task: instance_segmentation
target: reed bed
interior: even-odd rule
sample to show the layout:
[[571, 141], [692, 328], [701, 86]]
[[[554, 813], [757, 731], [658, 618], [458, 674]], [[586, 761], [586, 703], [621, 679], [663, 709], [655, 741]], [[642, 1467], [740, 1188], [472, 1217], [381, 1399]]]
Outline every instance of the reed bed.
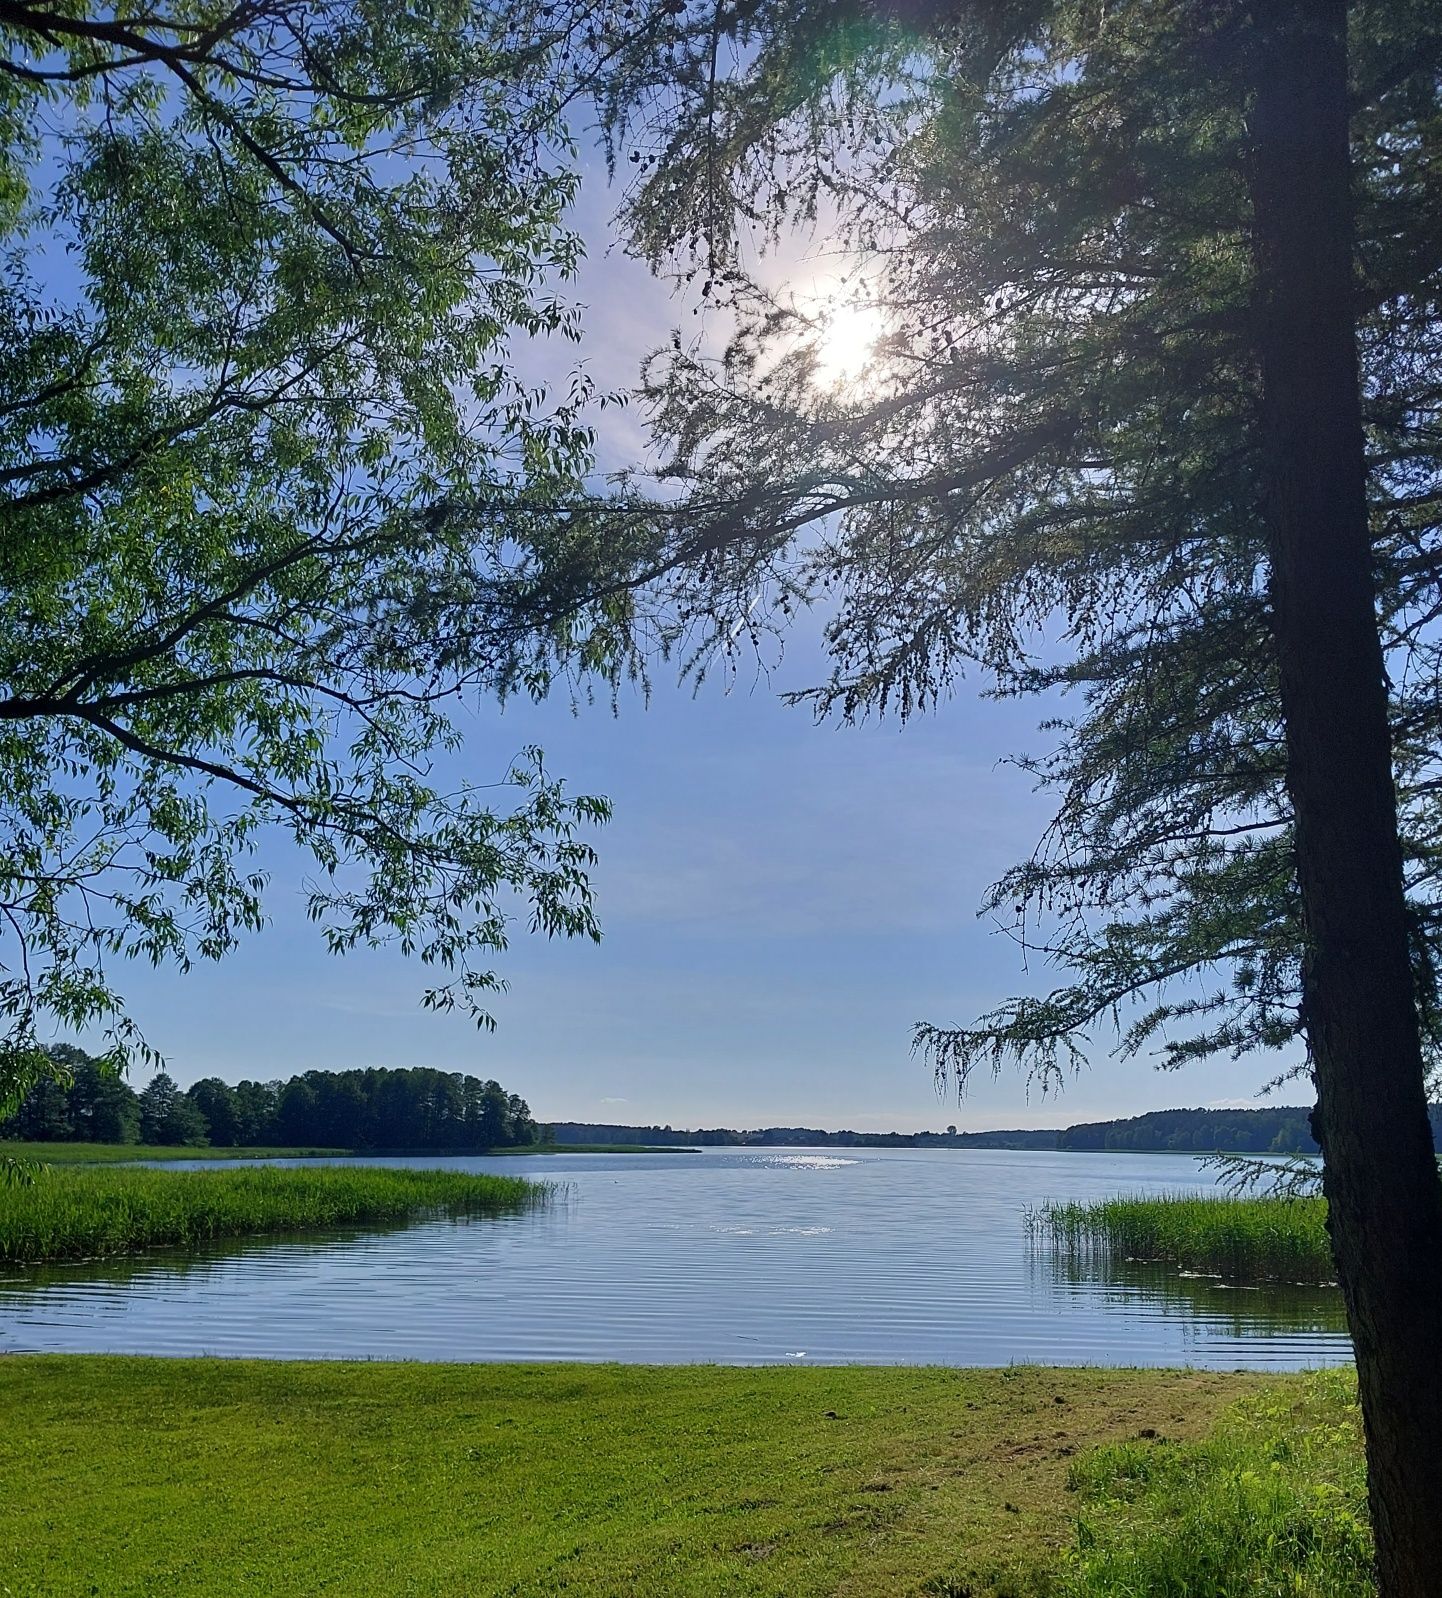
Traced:
[[514, 1212], [545, 1199], [548, 1187], [524, 1179], [433, 1170], [347, 1167], [245, 1168], [200, 1171], [78, 1166], [42, 1171], [32, 1183], [0, 1185], [0, 1263], [31, 1264], [137, 1252], [161, 1246], [190, 1246], [228, 1237], [302, 1231], [359, 1223], [414, 1220], [428, 1215]]
[[0, 1159], [7, 1157], [23, 1163], [48, 1165], [103, 1164], [167, 1161], [209, 1162], [250, 1161], [261, 1159], [331, 1158], [348, 1156], [355, 1151], [342, 1148], [308, 1147], [236, 1147], [134, 1144], [110, 1144], [87, 1142], [42, 1142], [3, 1140], [0, 1144]]
[[1326, 1202], [1318, 1198], [1290, 1198], [1165, 1195], [1152, 1197], [1115, 1197], [1093, 1203], [1046, 1203], [1027, 1217], [1033, 1236], [1070, 1253], [1102, 1252], [1116, 1259], [1173, 1264], [1185, 1270], [1215, 1274], [1236, 1281], [1280, 1281], [1311, 1284], [1331, 1282], [1335, 1271], [1325, 1227]]

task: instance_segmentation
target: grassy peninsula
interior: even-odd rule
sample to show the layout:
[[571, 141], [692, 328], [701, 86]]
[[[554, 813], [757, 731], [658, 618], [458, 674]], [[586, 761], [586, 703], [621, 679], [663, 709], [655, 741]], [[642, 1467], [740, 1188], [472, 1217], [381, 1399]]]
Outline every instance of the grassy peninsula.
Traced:
[[561, 1144], [549, 1142], [488, 1148], [429, 1149], [395, 1149], [308, 1147], [121, 1144], [0, 1140], [0, 1156], [31, 1164], [60, 1165], [85, 1164], [130, 1164], [141, 1162], [205, 1161], [210, 1162], [299, 1159], [339, 1159], [414, 1156], [437, 1158], [558, 1155], [606, 1153], [641, 1154], [684, 1154], [696, 1151], [689, 1147], [630, 1144]]
[[688, 1145], [654, 1145], [631, 1143], [574, 1143], [542, 1142], [537, 1144], [475, 1151], [488, 1157], [501, 1156], [520, 1156], [591, 1154], [655, 1154], [678, 1155], [699, 1152], [699, 1148]]
[[281, 1159], [350, 1157], [354, 1151], [348, 1149], [308, 1147], [226, 1147], [182, 1145], [153, 1145], [138, 1143], [57, 1142], [0, 1140], [0, 1157], [8, 1157], [31, 1165], [126, 1164], [141, 1162], [264, 1160]]
[[1118, 1197], [1090, 1203], [1045, 1203], [1030, 1216], [1032, 1234], [1062, 1249], [1079, 1252], [1102, 1250], [1119, 1259], [1172, 1263], [1188, 1271], [1212, 1273], [1242, 1282], [1279, 1281], [1316, 1284], [1333, 1280], [1334, 1266], [1325, 1227], [1326, 1207], [1322, 1198], [1235, 1198], [1223, 1196], [1162, 1195], [1147, 1197]]
[[24, 1264], [136, 1252], [159, 1246], [190, 1245], [228, 1237], [297, 1231], [355, 1223], [403, 1220], [430, 1213], [500, 1212], [539, 1201], [547, 1188], [521, 1178], [463, 1174], [449, 1171], [336, 1166], [175, 1171], [129, 1166], [76, 1166], [59, 1167], [33, 1182], [0, 1184], [0, 1263]]
[[618, 1598], [1113, 1598], [1120, 1593], [1285, 1592], [1295, 1598], [1364, 1598], [1366, 1545], [1349, 1373], [1276, 1380], [1185, 1371], [840, 1369], [311, 1363], [19, 1356], [0, 1361], [0, 1404], [9, 1421], [0, 1442], [0, 1569], [14, 1592], [134, 1598], [335, 1595]]

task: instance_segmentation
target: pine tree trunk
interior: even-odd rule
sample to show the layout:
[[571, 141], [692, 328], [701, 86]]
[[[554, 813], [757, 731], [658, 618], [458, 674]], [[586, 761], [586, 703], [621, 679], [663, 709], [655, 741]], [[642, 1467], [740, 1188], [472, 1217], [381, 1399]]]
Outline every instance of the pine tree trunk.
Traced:
[[1432, 1148], [1408, 941], [1383, 659], [1378, 632], [1365, 495], [1364, 447], [1355, 334], [1346, 63], [1346, 7], [1342, 0], [1260, 0], [1256, 6], [1251, 171], [1266, 435], [1265, 454], [1273, 616], [1307, 948], [1303, 1013], [1319, 1094], [1313, 1125], [1323, 1152], [1329, 1226], [1355, 1350], [1366, 1439], [1369, 1493], [1382, 1598], [1436, 1598], [1442, 1589], [1442, 1193]]

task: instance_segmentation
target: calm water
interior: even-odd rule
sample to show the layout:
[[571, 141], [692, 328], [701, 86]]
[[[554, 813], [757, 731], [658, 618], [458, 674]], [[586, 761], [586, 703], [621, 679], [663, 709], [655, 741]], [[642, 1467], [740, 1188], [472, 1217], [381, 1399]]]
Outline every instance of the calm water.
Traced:
[[1189, 1157], [931, 1150], [719, 1150], [689, 1154], [385, 1161], [533, 1175], [564, 1185], [550, 1205], [524, 1215], [216, 1246], [213, 1250], [25, 1271], [0, 1280], [0, 1349], [312, 1357], [663, 1362], [851, 1362], [1003, 1365], [1014, 1362], [1290, 1367], [1348, 1359], [1339, 1296], [1325, 1289], [1241, 1289], [1160, 1269], [1122, 1266], [1099, 1278], [1028, 1245], [1023, 1207], [1044, 1199], [1207, 1188], [1211, 1181]]

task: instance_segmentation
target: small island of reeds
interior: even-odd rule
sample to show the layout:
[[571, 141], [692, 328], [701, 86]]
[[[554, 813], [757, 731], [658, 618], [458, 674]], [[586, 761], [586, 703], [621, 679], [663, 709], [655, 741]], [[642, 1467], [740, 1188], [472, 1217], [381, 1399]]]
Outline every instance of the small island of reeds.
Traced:
[[1210, 1273], [1243, 1282], [1278, 1281], [1313, 1284], [1332, 1282], [1335, 1268], [1325, 1227], [1326, 1207], [1323, 1199], [1176, 1195], [1115, 1197], [1095, 1202], [1048, 1202], [1028, 1214], [1031, 1235], [1069, 1253], [1104, 1252], [1114, 1259], [1173, 1264], [1184, 1270]]
[[549, 1187], [519, 1178], [436, 1170], [334, 1166], [177, 1171], [132, 1167], [73, 1167], [40, 1171], [31, 1182], [0, 1184], [0, 1263], [33, 1264], [136, 1252], [162, 1246], [190, 1246], [228, 1237], [304, 1231], [351, 1224], [407, 1221], [430, 1215], [493, 1214], [512, 1212], [545, 1199]]

